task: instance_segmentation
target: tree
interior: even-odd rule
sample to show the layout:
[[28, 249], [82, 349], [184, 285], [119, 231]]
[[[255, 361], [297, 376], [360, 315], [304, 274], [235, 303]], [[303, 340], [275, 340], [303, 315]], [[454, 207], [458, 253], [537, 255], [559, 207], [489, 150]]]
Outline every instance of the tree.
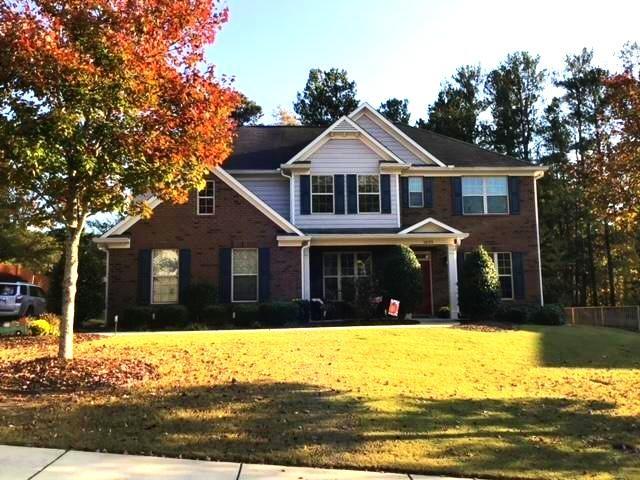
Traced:
[[410, 115], [408, 108], [408, 99], [401, 100], [397, 98], [391, 98], [381, 103], [378, 109], [379, 112], [392, 122], [398, 124], [409, 125]]
[[483, 103], [480, 90], [482, 83], [481, 70], [479, 66], [463, 66], [458, 68], [451, 80], [442, 84], [436, 100], [428, 109], [428, 121], [420, 119], [417, 123], [418, 127], [427, 129], [438, 133], [469, 142], [474, 142], [478, 139], [479, 127], [478, 118], [483, 109]]
[[272, 116], [276, 125], [293, 126], [301, 125], [300, 122], [296, 117], [294, 113], [279, 105], [273, 113]]
[[356, 85], [354, 81], [349, 81], [346, 70], [340, 70], [335, 68], [325, 71], [316, 68], [310, 70], [307, 82], [303, 92], [297, 92], [297, 99], [294, 103], [294, 110], [303, 125], [320, 126], [327, 126], [356, 109], [359, 103], [356, 97]]
[[481, 246], [466, 254], [464, 259], [461, 278], [459, 280], [460, 287], [459, 292], [459, 301], [461, 311], [472, 319], [477, 320], [485, 319], [496, 311], [500, 301], [500, 286], [498, 274], [494, 261], [483, 247]]
[[546, 71], [539, 67], [540, 60], [539, 56], [532, 56], [527, 52], [517, 52], [508, 55], [505, 61], [497, 68], [491, 71], [487, 76], [485, 83], [485, 91], [486, 99], [492, 118], [492, 122], [484, 127], [484, 142], [496, 151], [530, 162], [534, 160], [532, 156], [534, 135], [538, 128], [539, 114], [537, 107], [540, 99], [546, 77]]
[[263, 115], [262, 111], [262, 107], [242, 94], [239, 94], [239, 105], [233, 113], [232, 116], [238, 125], [256, 125]]
[[403, 245], [398, 246], [392, 246], [387, 249], [381, 262], [381, 274], [378, 280], [380, 288], [383, 294], [387, 299], [392, 298], [400, 301], [400, 313], [403, 317], [404, 314], [412, 312], [419, 306], [423, 299], [423, 278], [420, 264], [412, 249]]
[[55, 0], [25, 0], [0, 4], [0, 177], [8, 179], [9, 188], [29, 206], [32, 221], [61, 227], [65, 234], [62, 316], [59, 357], [67, 360], [73, 357], [73, 324], [78, 272], [78, 250], [88, 215], [103, 211], [132, 211], [148, 216], [151, 211], [143, 199], [148, 192], [168, 202], [186, 202], [190, 190], [201, 187], [207, 168], [222, 163], [230, 153], [234, 124], [230, 118], [237, 105], [237, 94], [215, 78], [212, 67], [205, 64], [204, 47], [213, 41], [220, 26], [227, 20], [227, 9], [219, 10], [213, 0], [122, 2], [107, 2], [103, 0], [72, 0], [62, 3]]

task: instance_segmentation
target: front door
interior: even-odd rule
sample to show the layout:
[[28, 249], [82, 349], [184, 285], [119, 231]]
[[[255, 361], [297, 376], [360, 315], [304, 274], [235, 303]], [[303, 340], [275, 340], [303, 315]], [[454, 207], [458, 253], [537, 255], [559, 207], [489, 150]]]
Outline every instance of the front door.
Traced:
[[423, 294], [423, 300], [422, 304], [419, 308], [419, 312], [420, 314], [433, 316], [432, 287], [432, 278], [431, 257], [430, 252], [416, 252], [416, 255], [420, 263], [422, 272], [424, 289]]

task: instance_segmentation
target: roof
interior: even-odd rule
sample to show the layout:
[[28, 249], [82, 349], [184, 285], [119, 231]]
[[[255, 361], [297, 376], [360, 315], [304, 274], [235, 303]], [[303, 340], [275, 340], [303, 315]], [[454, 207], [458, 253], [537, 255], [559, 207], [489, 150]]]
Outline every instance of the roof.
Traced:
[[[291, 126], [243, 126], [238, 128], [233, 154], [223, 165], [224, 170], [275, 170], [292, 158], [325, 131], [327, 127]], [[423, 148], [448, 165], [459, 167], [532, 167], [527, 162], [487, 150], [476, 145], [422, 129], [403, 125], [395, 125], [403, 132]]]

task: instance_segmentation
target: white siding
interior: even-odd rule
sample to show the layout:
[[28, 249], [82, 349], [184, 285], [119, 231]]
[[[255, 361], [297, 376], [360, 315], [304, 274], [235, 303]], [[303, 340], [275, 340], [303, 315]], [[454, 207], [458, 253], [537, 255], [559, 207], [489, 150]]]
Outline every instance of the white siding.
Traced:
[[[311, 174], [316, 175], [353, 174], [379, 174], [381, 158], [361, 141], [357, 139], [331, 139], [309, 157]], [[325, 228], [330, 229], [353, 228], [391, 228], [398, 227], [398, 207], [397, 203], [398, 179], [397, 175], [391, 175], [390, 181], [391, 199], [391, 214], [366, 213], [362, 214], [320, 214], [300, 215], [300, 186], [299, 175], [294, 175], [294, 186], [295, 225], [301, 228]], [[345, 205], [347, 195], [345, 186]]]
[[385, 130], [377, 125], [367, 114], [363, 114], [356, 122], [360, 127], [394, 153], [399, 158], [409, 164], [425, 164], [422, 160], [417, 157], [403, 145]]
[[236, 179], [253, 193], [286, 219], [290, 220], [289, 180], [285, 178], [279, 174], [259, 175], [252, 175], [248, 174], [234, 175]]

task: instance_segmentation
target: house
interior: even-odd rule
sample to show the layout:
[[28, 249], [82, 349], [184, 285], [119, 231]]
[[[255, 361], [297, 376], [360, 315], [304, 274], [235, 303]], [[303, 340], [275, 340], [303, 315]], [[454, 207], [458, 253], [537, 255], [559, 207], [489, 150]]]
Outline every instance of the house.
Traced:
[[173, 205], [151, 198], [152, 218], [128, 217], [97, 240], [108, 254], [107, 310], [109, 318], [133, 304], [169, 304], [183, 301], [190, 282], [208, 282], [217, 285], [221, 302], [244, 302], [320, 298], [327, 300], [349, 300], [354, 294], [354, 282], [373, 273], [377, 256], [390, 245], [408, 245], [414, 250], [421, 264], [426, 288], [420, 314], [432, 315], [439, 307], [449, 305], [453, 319], [458, 317], [458, 277], [464, 253], [481, 244], [493, 255], [500, 278], [502, 296], [506, 301], [543, 303], [536, 184], [545, 169], [422, 129], [393, 124], [366, 103], [328, 127], [264, 126], [240, 127], [232, 156], [220, 167], [213, 169], [203, 190], [192, 194], [187, 204]]

